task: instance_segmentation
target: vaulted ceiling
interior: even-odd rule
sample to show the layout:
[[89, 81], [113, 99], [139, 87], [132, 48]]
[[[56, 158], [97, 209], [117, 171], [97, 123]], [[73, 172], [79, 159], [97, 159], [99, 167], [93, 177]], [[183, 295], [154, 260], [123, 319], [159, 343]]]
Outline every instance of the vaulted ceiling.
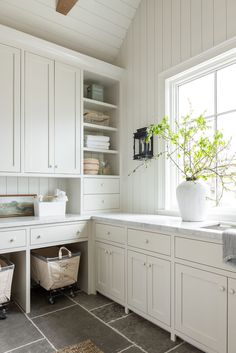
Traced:
[[44, 39], [48, 40], [66, 47], [108, 62], [113, 62], [117, 55], [133, 18], [141, 0], [79, 0], [66, 17], [56, 11], [57, 0], [0, 0], [0, 23]]

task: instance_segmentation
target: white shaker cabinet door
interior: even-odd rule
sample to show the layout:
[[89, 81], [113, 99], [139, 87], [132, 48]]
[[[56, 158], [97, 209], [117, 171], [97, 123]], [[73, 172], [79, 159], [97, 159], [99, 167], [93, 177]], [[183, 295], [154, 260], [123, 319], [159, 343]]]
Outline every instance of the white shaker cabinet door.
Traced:
[[109, 249], [109, 290], [111, 295], [121, 301], [124, 301], [125, 297], [125, 292], [124, 288], [125, 284], [125, 253], [124, 249], [114, 246], [110, 246]]
[[0, 156], [0, 172], [20, 172], [20, 50], [4, 45], [0, 45], [0, 59], [1, 63], [0, 68], [0, 139], [1, 143]]
[[147, 309], [147, 271], [146, 262], [147, 258], [146, 255], [131, 251], [128, 251], [128, 304], [136, 308], [141, 311], [146, 313]]
[[229, 277], [228, 286], [228, 353], [235, 353], [236, 351], [236, 280], [234, 279], [230, 279]]
[[25, 82], [24, 99], [25, 103], [24, 107], [25, 111], [24, 128], [25, 137], [25, 142], [24, 146], [25, 150], [25, 172], [42, 173], [54, 173], [54, 61], [31, 53], [25, 53]]
[[96, 245], [96, 289], [103, 294], [108, 294], [109, 292], [109, 247], [105, 244], [104, 244], [97, 242]]
[[148, 314], [169, 326], [170, 326], [170, 291], [171, 271], [171, 267], [170, 262], [165, 260], [154, 257], [148, 256]]
[[227, 333], [227, 278], [225, 277], [201, 270], [177, 264], [176, 267], [176, 290], [175, 294], [176, 304], [176, 308], [175, 329], [181, 332], [211, 349], [212, 351], [220, 353], [226, 353], [227, 345], [226, 339]]
[[81, 97], [81, 74], [80, 69], [64, 64], [55, 62], [55, 67], [55, 173], [62, 173], [75, 174], [80, 172], [80, 150], [81, 146], [80, 133], [80, 123], [81, 111], [80, 107]]

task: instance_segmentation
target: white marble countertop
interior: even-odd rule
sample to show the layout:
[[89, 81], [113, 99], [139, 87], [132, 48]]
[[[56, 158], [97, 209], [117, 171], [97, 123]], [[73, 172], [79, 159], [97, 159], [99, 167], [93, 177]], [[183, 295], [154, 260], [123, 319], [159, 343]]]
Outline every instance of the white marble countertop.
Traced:
[[73, 222], [77, 221], [90, 220], [92, 216], [80, 215], [72, 214], [68, 214], [64, 216], [60, 216], [38, 217], [24, 217], [0, 218], [0, 229], [4, 228], [17, 227], [33, 226], [38, 225], [51, 224], [58, 223]]
[[0, 219], [0, 229], [15, 227], [21, 227], [42, 225], [60, 223], [82, 221], [86, 221], [92, 219], [103, 222], [114, 223], [120, 225], [132, 227], [136, 227], [148, 230], [153, 230], [155, 231], [174, 234], [201, 238], [202, 239], [211, 241], [222, 242], [222, 231], [203, 228], [204, 227], [219, 224], [219, 221], [193, 222], [183, 222], [180, 217], [176, 217], [159, 215], [137, 214], [121, 213], [104, 213], [106, 214], [88, 215], [84, 215], [68, 214], [64, 216], [36, 217], [25, 217], [3, 218]]
[[202, 228], [208, 226], [216, 225], [220, 223], [219, 221], [191, 222], [183, 222], [180, 217], [176, 217], [159, 215], [134, 214], [120, 213], [109, 213], [107, 214], [101, 214], [95, 215], [91, 217], [97, 221], [110, 222], [115, 223], [119, 225], [127, 225], [130, 227], [138, 227], [144, 229], [155, 230], [161, 232], [168, 232], [173, 233], [177, 235], [183, 235], [200, 238], [204, 240], [214, 241], [218, 242], [222, 242], [222, 231]]

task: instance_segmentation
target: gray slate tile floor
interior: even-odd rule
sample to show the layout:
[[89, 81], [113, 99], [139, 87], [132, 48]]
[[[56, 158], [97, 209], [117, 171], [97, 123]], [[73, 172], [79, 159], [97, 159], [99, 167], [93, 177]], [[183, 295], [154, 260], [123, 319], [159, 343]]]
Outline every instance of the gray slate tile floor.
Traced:
[[101, 295], [88, 295], [80, 291], [73, 300], [65, 296], [57, 299], [55, 305], [49, 305], [46, 299], [46, 293], [40, 289], [34, 289], [32, 293], [32, 310], [30, 315], [25, 315], [14, 303], [9, 307], [7, 320], [0, 321], [0, 353], [51, 353], [66, 346], [75, 344], [89, 338], [105, 353], [167, 353], [201, 353], [201, 351], [179, 340], [175, 344], [170, 339], [170, 335], [166, 332], [144, 319], [133, 313], [125, 315], [124, 308]]

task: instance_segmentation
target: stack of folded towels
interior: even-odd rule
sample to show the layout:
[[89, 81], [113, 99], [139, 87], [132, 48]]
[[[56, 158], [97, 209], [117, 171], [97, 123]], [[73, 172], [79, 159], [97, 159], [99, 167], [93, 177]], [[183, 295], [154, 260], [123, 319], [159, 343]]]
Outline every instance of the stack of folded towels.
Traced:
[[109, 136], [93, 135], [85, 135], [85, 147], [95, 149], [100, 149], [109, 150], [110, 144], [110, 138]]

